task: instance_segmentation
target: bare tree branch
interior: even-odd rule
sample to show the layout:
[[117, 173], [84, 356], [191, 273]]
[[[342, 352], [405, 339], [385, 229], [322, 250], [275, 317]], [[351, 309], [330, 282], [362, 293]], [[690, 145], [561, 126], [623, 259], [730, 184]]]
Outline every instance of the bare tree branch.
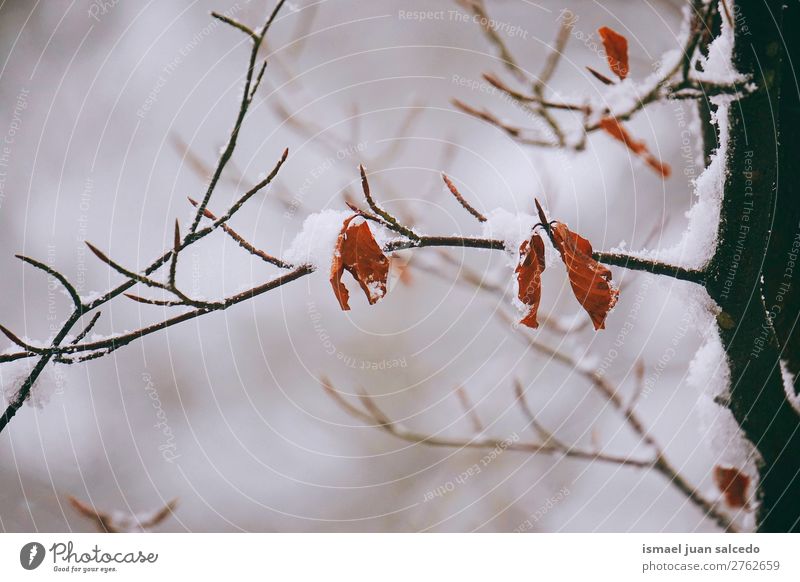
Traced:
[[[260, 47], [268, 31], [284, 4], [286, 0], [278, 0], [277, 4], [257, 35], [255, 33], [251, 34], [253, 41], [239, 111], [232, 131], [208, 186], [207, 190], [198, 207], [188, 234], [194, 234], [200, 223], [205, 209], [208, 204], [225, 167], [235, 151], [240, 130], [245, 117], [252, 102], [253, 96], [251, 90], [255, 68], [255, 64]], [[264, 67], [261, 68], [256, 81], [256, 89], [260, 82]], [[248, 31], [252, 32], [249, 28], [243, 27]]]
[[459, 203], [465, 209], [480, 222], [486, 222], [488, 219], [467, 202], [465, 198], [460, 193], [456, 187], [446, 174], [442, 173], [442, 177], [449, 190]]
[[327, 380], [323, 380], [322, 385], [327, 393], [334, 397], [335, 401], [349, 413], [394, 436], [408, 442], [438, 447], [492, 449], [500, 447], [506, 450], [536, 454], [553, 454], [638, 468], [645, 468], [653, 466], [651, 461], [605, 454], [574, 448], [564, 451], [555, 446], [528, 442], [509, 442], [508, 440], [477, 435], [467, 439], [448, 438], [416, 432], [401, 424], [393, 421], [375, 404], [374, 399], [363, 391], [359, 392], [359, 399], [366, 410], [361, 410], [349, 404]]

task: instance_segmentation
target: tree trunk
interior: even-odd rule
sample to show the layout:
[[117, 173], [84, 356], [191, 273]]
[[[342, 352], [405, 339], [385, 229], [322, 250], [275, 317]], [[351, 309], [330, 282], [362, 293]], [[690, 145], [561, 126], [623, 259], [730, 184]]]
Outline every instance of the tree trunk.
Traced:
[[[732, 13], [735, 20], [734, 66], [759, 86], [757, 91], [732, 104], [729, 111], [728, 175], [725, 182], [717, 251], [709, 269], [708, 291], [722, 309], [719, 331], [729, 359], [731, 374], [731, 396], [727, 404], [747, 438], [761, 454], [757, 530], [767, 532], [800, 532], [800, 416], [787, 399], [781, 369], [781, 361], [795, 374], [800, 366], [800, 334], [796, 328], [800, 303], [800, 264], [794, 265], [800, 245], [800, 175], [800, 153], [798, 146], [798, 88], [791, 62], [800, 63], [796, 32], [800, 23], [800, 1], [738, 0]], [[779, 147], [783, 135], [787, 141]]]

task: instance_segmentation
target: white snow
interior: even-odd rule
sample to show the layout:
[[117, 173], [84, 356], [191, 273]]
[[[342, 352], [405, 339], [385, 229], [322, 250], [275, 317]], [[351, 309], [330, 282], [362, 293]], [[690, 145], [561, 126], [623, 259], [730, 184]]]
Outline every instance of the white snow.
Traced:
[[780, 359], [780, 366], [783, 383], [787, 399], [793, 408], [800, 414], [800, 394], [797, 393], [795, 386], [795, 378], [789, 370], [785, 361]]
[[728, 396], [730, 380], [730, 372], [726, 355], [720, 339], [716, 334], [709, 334], [706, 338], [704, 343], [698, 351], [690, 364], [687, 379], [688, 384], [701, 388], [708, 398], [724, 398]]
[[708, 57], [701, 56], [699, 60], [703, 71], [694, 73], [694, 77], [705, 82], [720, 84], [736, 84], [745, 82], [747, 78], [736, 70], [732, 62], [734, 37], [733, 32], [727, 19], [723, 18], [721, 32], [708, 47]]
[[289, 248], [284, 254], [284, 260], [296, 265], [310, 264], [316, 269], [326, 272], [330, 270], [336, 243], [344, 222], [353, 212], [330, 210], [324, 210], [310, 215], [304, 221], [301, 231], [292, 241]]
[[[350, 211], [325, 210], [309, 215], [304, 221], [301, 231], [291, 242], [289, 248], [283, 255], [283, 259], [292, 264], [299, 265], [312, 265], [315, 269], [328, 273], [330, 270], [338, 237], [343, 227], [343, 222], [354, 214]], [[383, 247], [390, 242], [401, 238], [384, 227], [373, 222], [368, 225], [378, 245]], [[350, 224], [357, 224], [365, 219], [358, 217]]]
[[[724, 184], [727, 173], [726, 163], [728, 140], [728, 110], [733, 96], [712, 96], [711, 101], [718, 107], [712, 121], [718, 128], [719, 146], [716, 152], [712, 155], [710, 164], [700, 175], [694, 183], [694, 193], [696, 200], [687, 213], [688, 225], [679, 243], [670, 248], [629, 252], [629, 254], [642, 258], [661, 261], [693, 269], [702, 269], [713, 256], [717, 243], [717, 235]], [[721, 83], [743, 82], [747, 79], [735, 71], [732, 61], [733, 33], [724, 18], [721, 34], [709, 45], [709, 57], [700, 59], [705, 69], [702, 79], [710, 82]]]
[[690, 365], [687, 382], [700, 392], [697, 407], [701, 423], [701, 440], [709, 446], [714, 458], [714, 465], [734, 467], [751, 479], [752, 491], [756, 490], [759, 479], [757, 464], [760, 456], [752, 444], [745, 437], [731, 411], [727, 408], [715, 402], [715, 398], [726, 399], [729, 395], [730, 372], [726, 355], [720, 340], [717, 336], [711, 335], [705, 342]]
[[6, 403], [12, 401], [16, 396], [19, 390], [21, 383], [30, 371], [33, 366], [33, 362], [29, 359], [22, 359], [0, 364], [0, 386], [2, 386], [2, 395]]
[[375, 296], [379, 302], [385, 296], [386, 290], [382, 285], [380, 281], [367, 282], [367, 286], [370, 290], [370, 293], [374, 298]]
[[[58, 370], [56, 366], [50, 365], [40, 376], [34, 384], [26, 401], [29, 406], [40, 409], [49, 403], [60, 383], [63, 383], [65, 377]], [[46, 373], [48, 377], [45, 379], [42, 378]]]
[[[703, 132], [702, 121], [699, 108], [695, 107], [689, 107], [689, 122], [687, 127], [688, 131], [691, 136], [702, 136]], [[694, 144], [694, 164], [696, 168], [703, 168], [705, 163], [705, 158], [704, 145], [701, 140], [697, 139]]]
[[[714, 121], [719, 130], [719, 148], [711, 157], [711, 162], [694, 183], [695, 202], [686, 213], [688, 224], [679, 242], [673, 247], [652, 250], [626, 251], [631, 255], [646, 259], [654, 260], [677, 265], [691, 269], [702, 269], [712, 258], [716, 248], [724, 183], [727, 174], [726, 163], [728, 136], [727, 118], [729, 97], [716, 97], [712, 98], [718, 108]], [[612, 252], [621, 252], [623, 249], [612, 249]]]
[[487, 221], [483, 223], [483, 237], [503, 241], [508, 256], [512, 266], [516, 266], [519, 260], [519, 249], [524, 240], [530, 240], [533, 228], [539, 221], [536, 217], [522, 213], [514, 214], [502, 208], [496, 208], [486, 215]]
[[[700, 319], [701, 330], [705, 336], [705, 341], [690, 364], [686, 382], [699, 393], [696, 409], [700, 420], [701, 439], [709, 448], [714, 457], [714, 465], [736, 468], [751, 479], [751, 491], [757, 491], [759, 479], [757, 466], [760, 461], [760, 455], [753, 445], [745, 437], [731, 411], [717, 402], [729, 399], [730, 371], [728, 360], [715, 323], [716, 315], [715, 310], [705, 309], [705, 316]], [[752, 528], [753, 515], [745, 513], [737, 517], [744, 527]]]
[[95, 301], [100, 298], [103, 294], [103, 292], [97, 291], [92, 291], [85, 295], [80, 295], [81, 302], [85, 305], [89, 304]]
[[[37, 362], [37, 358], [25, 358], [0, 364], [0, 392], [7, 405], [16, 398], [24, 382]], [[63, 376], [51, 365], [35, 381], [26, 402], [30, 406], [41, 409], [48, 403], [55, 392], [59, 382], [63, 382]]]

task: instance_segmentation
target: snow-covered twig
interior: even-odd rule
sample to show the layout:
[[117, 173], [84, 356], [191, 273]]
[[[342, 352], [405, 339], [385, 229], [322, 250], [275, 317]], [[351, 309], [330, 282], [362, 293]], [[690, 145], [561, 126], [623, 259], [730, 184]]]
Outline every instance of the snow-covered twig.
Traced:
[[[79, 343], [65, 346], [55, 344], [49, 347], [30, 346], [27, 352], [0, 354], [0, 362], [35, 356], [39, 354], [63, 357], [82, 352], [91, 352], [108, 349], [117, 349], [145, 336], [214, 311], [220, 311], [294, 281], [315, 271], [315, 267], [311, 264], [291, 265], [277, 259], [291, 269], [288, 273], [244, 291], [215, 302], [200, 302], [189, 299], [172, 302], [163, 302], [132, 296], [134, 300], [160, 305], [194, 307], [195, 309], [129, 333], [110, 337], [99, 341]], [[428, 247], [459, 247], [492, 250], [507, 250], [504, 241], [489, 238], [473, 237], [416, 235], [414, 239], [396, 239], [385, 244], [383, 250], [388, 253], [406, 249], [418, 249]], [[656, 261], [638, 258], [625, 255], [596, 252], [594, 256], [596, 260], [612, 265], [698, 282], [702, 280], [700, 272], [690, 270]], [[131, 279], [117, 288], [119, 292], [112, 291], [105, 296], [121, 294], [136, 282], [143, 282], [143, 278], [153, 285], [153, 280], [131, 272]], [[222, 226], [224, 222], [217, 218], [211, 230]], [[125, 273], [130, 272], [115, 264], [115, 269]], [[206, 233], [208, 229], [201, 229], [196, 235]], [[409, 229], [397, 223], [398, 227], [404, 231]], [[157, 283], [154, 285], [163, 288], [164, 284]], [[165, 255], [163, 263], [172, 253]], [[4, 425], [0, 418], [0, 431]]]
[[[615, 105], [617, 100], [610, 97], [595, 105], [585, 100], [553, 99], [547, 97], [547, 85], [555, 70], [570, 34], [570, 23], [562, 18], [557, 37], [540, 76], [531, 86], [531, 91], [515, 89], [493, 74], [484, 74], [484, 79], [517, 106], [546, 122], [546, 136], [530, 128], [521, 127], [508, 122], [488, 110], [476, 108], [457, 99], [452, 102], [460, 110], [495, 126], [520, 144], [539, 147], [564, 148], [579, 151], [585, 149], [587, 135], [602, 129], [601, 119], [612, 117], [619, 122], [627, 121], [648, 105], [670, 99], [689, 99], [704, 100], [714, 95], [746, 93], [751, 88], [738, 84], [708, 83], [691, 75], [697, 52], [709, 39], [707, 32], [718, 8], [717, 3], [700, 0], [691, 0], [690, 16], [680, 57], [666, 65], [638, 85], [632, 85], [630, 79], [626, 80], [626, 98], [619, 100], [622, 105]], [[488, 39], [497, 46], [503, 62], [521, 84], [528, 86], [530, 80], [503, 42], [498, 43], [491, 29], [484, 29]], [[554, 114], [559, 112], [581, 113], [584, 121], [577, 131], [566, 131]], [[486, 14], [484, 4], [475, 0], [456, 0], [461, 4]], [[565, 136], [569, 134], [578, 136], [569, 143]], [[621, 87], [615, 86], [612, 90], [618, 94]], [[591, 69], [592, 74], [600, 75]]]

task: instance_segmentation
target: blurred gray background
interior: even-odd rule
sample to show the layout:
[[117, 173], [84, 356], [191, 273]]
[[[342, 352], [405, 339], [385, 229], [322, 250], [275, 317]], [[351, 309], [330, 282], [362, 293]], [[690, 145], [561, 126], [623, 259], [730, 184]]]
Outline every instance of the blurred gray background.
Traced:
[[[107, 511], [145, 512], [178, 497], [177, 512], [157, 528], [164, 531], [707, 531], [715, 528], [660, 475], [606, 464], [505, 451], [483, 466], [484, 450], [436, 448], [399, 440], [346, 414], [319, 386], [325, 375], [344, 393], [367, 390], [391, 417], [422, 433], [469, 439], [473, 427], [455, 392], [462, 386], [491, 436], [537, 440], [515, 401], [513, 381], [519, 379], [539, 417], [564, 440], [623, 454], [637, 449], [633, 437], [584, 377], [568, 366], [530, 350], [522, 338], [533, 337], [603, 371], [626, 397], [636, 390], [633, 367], [641, 358], [650, 387], [638, 406], [679, 471], [709, 493], [712, 461], [696, 411], [697, 391], [686, 384], [687, 366], [700, 341], [687, 320], [683, 283], [613, 269], [624, 293], [604, 332], [517, 332], [497, 314], [518, 315], [505, 299], [464, 284], [459, 268], [427, 248], [414, 254], [405, 278], [374, 308], [353, 291], [350, 313], [340, 311], [323, 272], [227, 310], [166, 330], [95, 362], [55, 369], [36, 389], [54, 393], [44, 408], [25, 407], [0, 438], [0, 528], [4, 531], [89, 531], [93, 527], [64, 501], [69, 494]], [[480, 226], [443, 190], [439, 174], [446, 170], [479, 209], [531, 212], [534, 195], [599, 249], [645, 246], [670, 246], [679, 240], [690, 203], [699, 141], [690, 104], [648, 107], [629, 127], [673, 167], [674, 176], [665, 182], [606, 136], [595, 135], [580, 155], [519, 146], [495, 128], [458, 112], [450, 103], [451, 97], [491, 109], [523, 125], [527, 121], [495, 95], [463, 85], [487, 71], [505, 75], [492, 46], [459, 6], [445, 0], [407, 2], [338, 0], [293, 0], [274, 25], [264, 52], [271, 62], [232, 165], [210, 206], [218, 212], [272, 167], [287, 145], [291, 155], [278, 180], [233, 221], [239, 231], [271, 253], [285, 252], [309, 211], [344, 209], [343, 194], [358, 191], [357, 164], [367, 164], [375, 197], [425, 233], [480, 235]], [[233, 123], [249, 49], [243, 35], [210, 19], [209, 10], [224, 12], [256, 27], [273, 2], [220, 0], [189, 2], [4, 1], [0, 3], [0, 135], [9, 147], [0, 190], [1, 323], [32, 340], [45, 341], [68, 312], [70, 301], [12, 255], [20, 252], [54, 264], [89, 295], [121, 281], [81, 243], [88, 239], [127, 267], [143, 266], [170, 245], [174, 220], [192, 216], [186, 197], [203, 195], [205, 164], [212, 165]], [[629, 35], [633, 76], [645, 77], [664, 51], [675, 49], [681, 2], [488, 1], [491, 15], [520, 29], [504, 38], [532, 74], [540, 70], [563, 7], [580, 16], [577, 28], [588, 33], [605, 24]], [[244, 253], [219, 233], [184, 254], [178, 279], [196, 295], [215, 298], [271, 278], [279, 272]], [[601, 89], [583, 67], [605, 65], [584, 43], [572, 38], [551, 88], [566, 95], [598, 95]], [[95, 332], [108, 335], [157, 321], [165, 311], [122, 299], [105, 310]], [[448, 255], [491, 282], [512, 290], [512, 270], [501, 254], [455, 249]], [[559, 264], [546, 273], [542, 313], [584, 320]], [[4, 390], [15, 382], [25, 367], [2, 365]], [[440, 20], [418, 20], [400, 14], [417, 10], [445, 12]], [[465, 480], [458, 477], [477, 462], [483, 470]]]

